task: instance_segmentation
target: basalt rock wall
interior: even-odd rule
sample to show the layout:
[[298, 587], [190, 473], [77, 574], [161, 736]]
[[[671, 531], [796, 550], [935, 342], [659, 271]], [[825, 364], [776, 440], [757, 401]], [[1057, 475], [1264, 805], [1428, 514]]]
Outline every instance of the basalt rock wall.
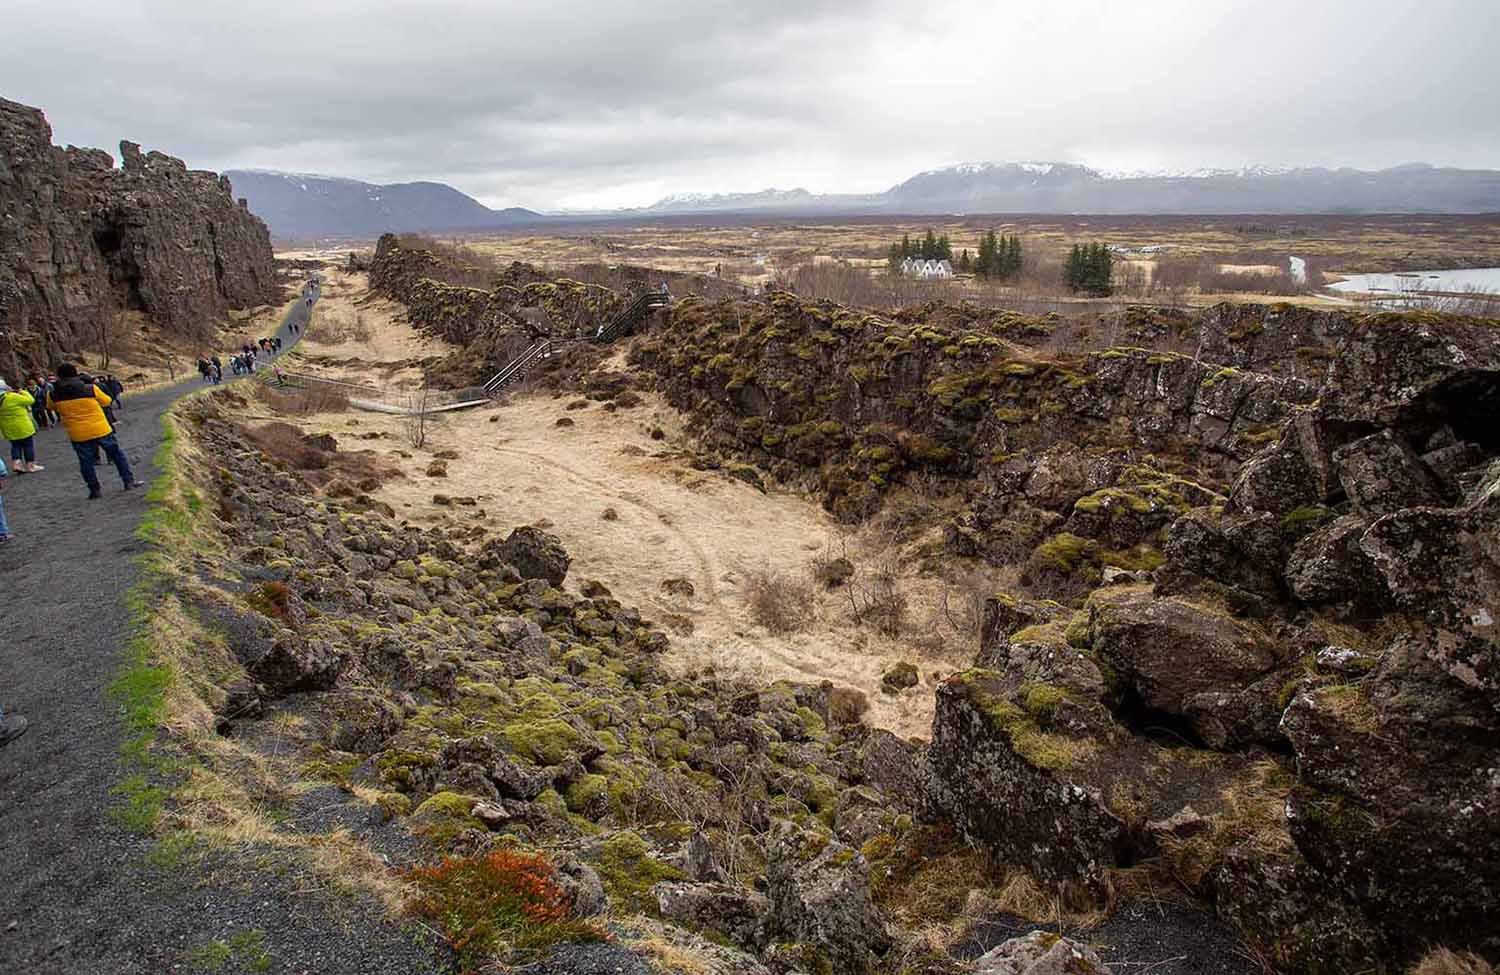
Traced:
[[[371, 289], [406, 305], [411, 325], [463, 349], [434, 370], [437, 378], [455, 385], [470, 385], [487, 379], [539, 337], [565, 341], [587, 336], [621, 309], [625, 301], [611, 289], [551, 276], [518, 261], [496, 274], [488, 289], [446, 280], [454, 270], [439, 253], [407, 244], [395, 234], [382, 235], [369, 268]], [[472, 277], [472, 269], [464, 268], [461, 277]]]
[[207, 326], [229, 309], [273, 302], [277, 295], [269, 233], [264, 223], [234, 198], [228, 180], [209, 172], [191, 170], [179, 159], [122, 141], [120, 168], [104, 150], [54, 147], [50, 125], [37, 109], [0, 98], [0, 315], [23, 369], [51, 363], [64, 353], [95, 348], [103, 319], [118, 310], [137, 311], [168, 333], [189, 337], [205, 335]]

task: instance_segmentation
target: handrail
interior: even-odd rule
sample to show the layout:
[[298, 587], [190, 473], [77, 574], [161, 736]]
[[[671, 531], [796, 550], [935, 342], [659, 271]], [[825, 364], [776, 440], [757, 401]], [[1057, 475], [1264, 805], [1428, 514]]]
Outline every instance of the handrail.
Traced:
[[596, 332], [594, 340], [601, 343], [611, 341], [619, 332], [633, 325], [651, 311], [664, 306], [670, 303], [670, 294], [655, 290], [642, 293], [608, 323], [600, 326]]
[[549, 357], [553, 349], [552, 340], [544, 338], [536, 342], [508, 363], [489, 381], [482, 386], [486, 394], [492, 394], [519, 378], [533, 364], [543, 358]]
[[[507, 386], [521, 379], [537, 362], [550, 357], [564, 342], [542, 337], [504, 365], [481, 389], [492, 398]], [[648, 291], [638, 296], [611, 320], [597, 329], [593, 341], [603, 343], [611, 341], [619, 332], [632, 326], [651, 311], [670, 304], [670, 295], [662, 291]]]

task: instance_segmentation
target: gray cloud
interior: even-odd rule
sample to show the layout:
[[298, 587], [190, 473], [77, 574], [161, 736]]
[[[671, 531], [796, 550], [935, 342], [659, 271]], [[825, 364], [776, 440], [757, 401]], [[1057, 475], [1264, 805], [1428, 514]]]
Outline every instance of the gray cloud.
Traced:
[[47, 110], [59, 141], [111, 147], [123, 136], [208, 168], [262, 167], [324, 172], [382, 181], [428, 178], [447, 181], [491, 203], [540, 206], [643, 203], [675, 190], [729, 191], [800, 185], [819, 191], [877, 191], [920, 169], [968, 159], [1055, 159], [1122, 168], [1233, 166], [1251, 163], [1382, 166], [1415, 160], [1466, 166], [1500, 166], [1500, 63], [1487, 48], [1500, 33], [1500, 4], [1487, 0], [1142, 0], [1130, 4], [1100, 0], [956, 0], [940, 5], [874, 0], [505, 3], [482, 0], [332, 0], [318, 4], [151, 0], [103, 5], [89, 0], [9, 0], [0, 93]]

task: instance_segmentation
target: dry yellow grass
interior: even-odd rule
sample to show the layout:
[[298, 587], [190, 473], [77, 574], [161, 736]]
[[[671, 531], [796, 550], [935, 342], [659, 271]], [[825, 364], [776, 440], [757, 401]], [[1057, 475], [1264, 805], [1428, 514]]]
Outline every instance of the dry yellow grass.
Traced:
[[1411, 975], [1495, 975], [1495, 967], [1479, 956], [1469, 952], [1454, 952], [1442, 946], [1427, 954], [1411, 971]]

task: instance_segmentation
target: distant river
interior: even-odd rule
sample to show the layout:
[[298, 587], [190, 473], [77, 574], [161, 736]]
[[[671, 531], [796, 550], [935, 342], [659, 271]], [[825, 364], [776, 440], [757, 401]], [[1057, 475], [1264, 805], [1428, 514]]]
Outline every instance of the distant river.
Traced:
[[1376, 293], [1441, 292], [1453, 294], [1472, 292], [1500, 293], [1500, 268], [1481, 268], [1404, 272], [1399, 274], [1385, 273], [1348, 275], [1345, 280], [1327, 286], [1330, 290], [1347, 293]]

